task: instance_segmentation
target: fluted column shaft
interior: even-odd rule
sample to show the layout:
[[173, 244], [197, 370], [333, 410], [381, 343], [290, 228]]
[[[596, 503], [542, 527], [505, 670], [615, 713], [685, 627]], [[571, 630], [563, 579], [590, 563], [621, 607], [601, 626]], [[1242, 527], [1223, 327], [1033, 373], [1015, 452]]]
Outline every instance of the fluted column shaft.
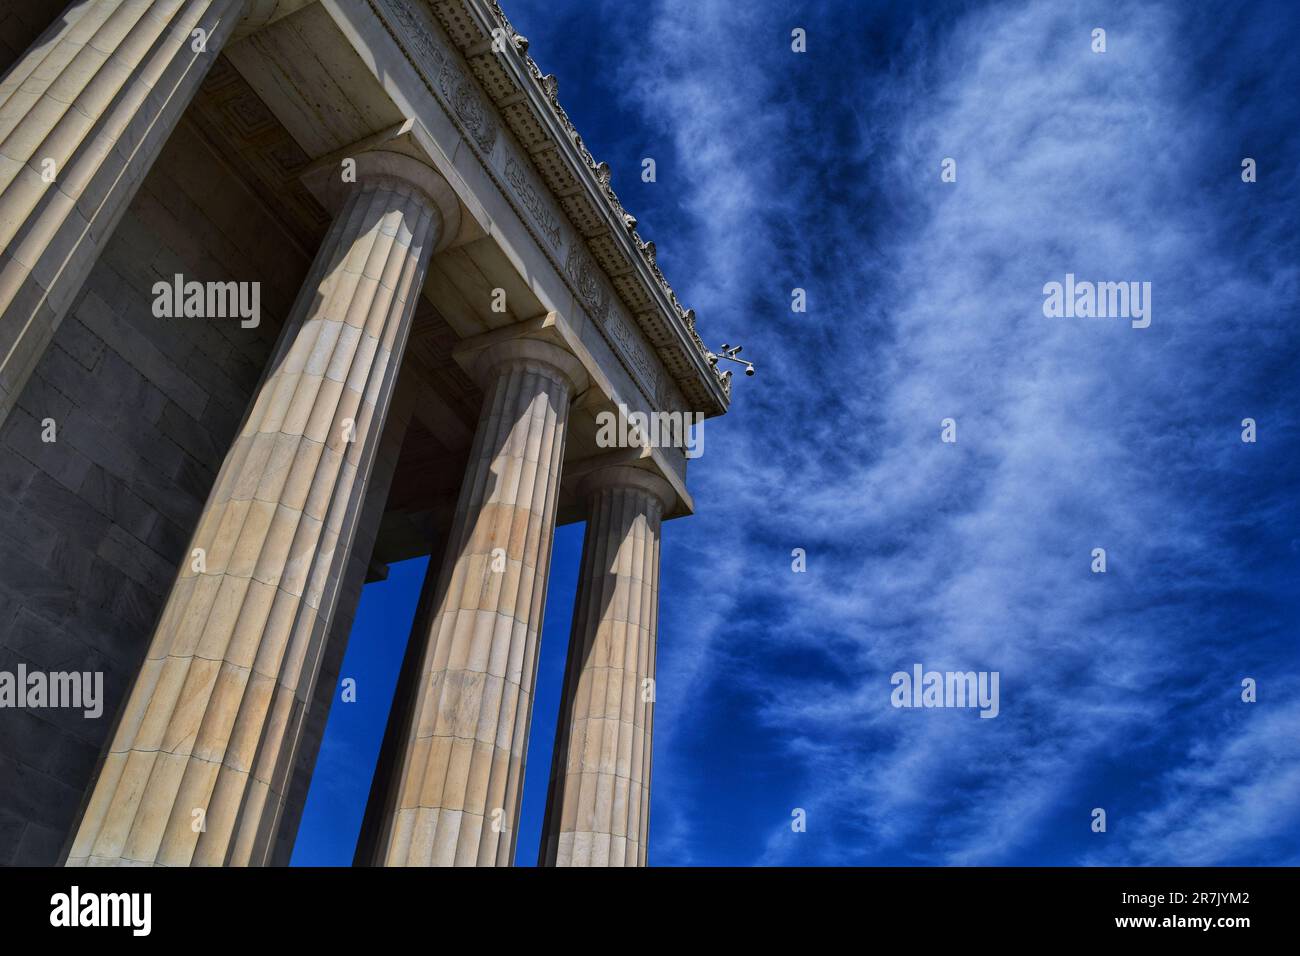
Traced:
[[478, 362], [479, 377], [486, 380], [485, 398], [434, 603], [415, 707], [397, 775], [395, 803], [386, 826], [381, 856], [386, 865], [510, 865], [513, 858], [528, 733], [569, 406], [574, 394], [585, 387], [586, 376], [577, 360], [557, 346], [535, 340], [515, 340], [489, 349]]
[[0, 424], [4, 421], [111, 233], [239, 18], [246, 0], [83, 0], [73, 3], [0, 81], [0, 404]]
[[[358, 159], [358, 181], [350, 190], [313, 264], [240, 435], [227, 455], [173, 587], [78, 831], [68, 863], [198, 865], [263, 863], [270, 851], [321, 642], [326, 632], [428, 261], [444, 227], [444, 216], [426, 188], [433, 170], [404, 157], [379, 152]], [[402, 178], [390, 173], [394, 166], [423, 174]]]
[[587, 498], [589, 513], [539, 859], [541, 865], [574, 866], [642, 866], [646, 864], [657, 626], [660, 531], [663, 510], [673, 502], [673, 490], [663, 479], [636, 468], [616, 465], [592, 474], [580, 486]]

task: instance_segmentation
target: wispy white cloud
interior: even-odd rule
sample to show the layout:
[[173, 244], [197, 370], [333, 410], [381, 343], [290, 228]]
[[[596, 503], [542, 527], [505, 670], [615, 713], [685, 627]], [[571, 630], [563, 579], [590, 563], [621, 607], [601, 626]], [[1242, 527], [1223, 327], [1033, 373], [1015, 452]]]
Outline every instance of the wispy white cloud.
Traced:
[[[1238, 517], [1219, 508], [1199, 474], [1238, 472], [1233, 349], [1285, 337], [1294, 312], [1258, 308], [1295, 290], [1295, 263], [1247, 264], [1249, 252], [1214, 240], [1237, 211], [1223, 190], [1175, 188], [1217, 134], [1203, 98], [1193, 105], [1173, 7], [1121, 3], [1107, 9], [1108, 53], [1091, 53], [1092, 7], [1042, 2], [997, 4], [911, 34], [911, 46], [891, 69], [855, 73], [836, 63], [835, 84], [800, 83], [774, 7], [707, 2], [652, 7], [639, 54], [621, 82], [647, 118], [673, 136], [689, 220], [678, 225], [670, 276], [699, 312], [702, 328], [756, 343], [760, 378], [738, 382], [735, 410], [714, 429], [692, 480], [701, 513], [686, 528], [668, 528], [656, 757], [656, 849], [666, 861], [689, 862], [709, 817], [694, 806], [704, 784], [678, 748], [702, 732], [710, 685], [743, 686], [756, 702], [751, 718], [779, 731], [790, 784], [814, 824], [797, 836], [779, 815], [754, 862], [1002, 863], [1034, 844], [1074, 805], [1086, 830], [1088, 777], [1128, 750], [1158, 749], [1200, 689], [1186, 687], [1187, 661], [1217, 662], [1226, 649], [1205, 608], [1215, 595], [1250, 586], [1229, 535]], [[1140, 844], [1116, 839], [1122, 856], [1147, 863], [1233, 857], [1296, 822], [1294, 770], [1221, 798], [1250, 816], [1245, 826], [1187, 818], [1183, 799], [1211, 800], [1215, 780], [1238, 771], [1262, 739], [1258, 730], [1202, 745], [1140, 812]], [[1001, 671], [1003, 716], [892, 709], [888, 675], [919, 661], [932, 668]], [[1041, 286], [1069, 272], [1082, 278], [1153, 282], [1153, 327], [1138, 331], [1125, 321], [1044, 319]], [[785, 277], [809, 289], [810, 314], [789, 314]], [[1108, 548], [1109, 574], [1088, 573], [1091, 548]], [[790, 573], [790, 548], [808, 548], [809, 573]], [[957, 159], [958, 183], [939, 182], [939, 159]], [[938, 441], [942, 418], [958, 420], [957, 445]], [[1293, 706], [1260, 724], [1296, 729]], [[765, 664], [793, 654], [807, 664], [790, 670]]]
[[1300, 697], [1273, 701], [1268, 707], [1253, 705], [1244, 717], [1218, 733], [1196, 734], [1179, 761], [1159, 777], [1157, 802], [1139, 814], [1119, 836], [1118, 845], [1089, 855], [1087, 862], [1116, 865], [1250, 865], [1265, 861], [1279, 865], [1296, 865], [1300, 855], [1300, 751]]

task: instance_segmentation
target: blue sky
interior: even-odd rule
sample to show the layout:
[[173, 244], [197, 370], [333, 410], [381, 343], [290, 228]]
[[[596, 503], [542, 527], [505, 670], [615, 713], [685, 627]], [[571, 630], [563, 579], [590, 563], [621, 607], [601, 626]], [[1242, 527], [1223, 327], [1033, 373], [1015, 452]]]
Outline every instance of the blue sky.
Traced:
[[[652, 865], [753, 864], [1300, 864], [1300, 570], [1297, 173], [1300, 13], [1294, 5], [1018, 2], [941, 4], [511, 1], [504, 5], [595, 155], [614, 169], [613, 184], [710, 344], [742, 342], [760, 373], [736, 381], [732, 412], [706, 424], [705, 455], [691, 466], [698, 515], [665, 525], [650, 857]], [[335, 707], [295, 861], [346, 863], [369, 776], [364, 710]], [[518, 863], [534, 862], [581, 532], [565, 527], [558, 537], [544, 635]], [[890, 675], [918, 663], [933, 669], [1000, 672], [1001, 714], [983, 721], [972, 710], [892, 708]], [[1042, 286], [1072, 273], [1085, 280], [1152, 282], [1150, 328], [1115, 319], [1045, 318]], [[413, 606], [420, 573], [396, 569], [391, 583], [369, 587], [344, 670], [381, 666], [374, 614]], [[1241, 182], [1242, 157], [1257, 160], [1258, 182]], [[807, 53], [790, 51], [792, 28], [807, 30]], [[957, 421], [957, 443], [939, 441], [942, 419]], [[1095, 547], [1107, 549], [1107, 573], [1090, 572]], [[1240, 700], [1244, 677], [1258, 681], [1258, 702]], [[794, 287], [807, 290], [807, 313], [790, 311]], [[1107, 810], [1107, 833], [1090, 831], [1094, 807]], [[807, 573], [791, 571], [791, 549], [806, 549]], [[957, 182], [940, 182], [940, 162], [956, 159]], [[657, 160], [657, 182], [638, 177], [645, 156]], [[381, 675], [369, 720], [382, 728]], [[807, 832], [791, 832], [792, 809], [806, 810]], [[1257, 420], [1257, 442], [1240, 440], [1245, 417]], [[1090, 50], [1095, 27], [1106, 29], [1106, 53]]]

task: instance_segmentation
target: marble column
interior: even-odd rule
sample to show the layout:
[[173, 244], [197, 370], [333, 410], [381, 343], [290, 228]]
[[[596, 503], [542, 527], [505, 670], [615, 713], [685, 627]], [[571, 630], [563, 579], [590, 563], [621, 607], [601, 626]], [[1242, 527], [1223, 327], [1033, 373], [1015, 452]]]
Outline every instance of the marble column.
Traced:
[[662, 515], [675, 499], [671, 486], [659, 476], [628, 466], [611, 466], [587, 476], [579, 486], [588, 504], [588, 519], [538, 864], [568, 866], [642, 866], [646, 864], [657, 626], [660, 532]]
[[217, 55], [240, 19], [246, 0], [82, 0], [72, 3], [0, 81], [0, 295], [0, 424], [4, 421], [116, 225]]
[[329, 624], [416, 304], [431, 254], [452, 227], [456, 208], [448, 186], [432, 169], [404, 155], [379, 151], [357, 156], [357, 183], [336, 188], [345, 198], [303, 286], [246, 421], [220, 470], [97, 779], [68, 860], [69, 864], [233, 865], [263, 862], [269, 852], [295, 750], [321, 641]]
[[587, 376], [577, 359], [556, 345], [533, 339], [516, 339], [487, 348], [474, 367], [484, 385], [485, 399], [436, 592], [420, 670], [420, 680], [379, 855], [387, 866], [512, 864], [531, 709], [570, 400], [586, 387]]

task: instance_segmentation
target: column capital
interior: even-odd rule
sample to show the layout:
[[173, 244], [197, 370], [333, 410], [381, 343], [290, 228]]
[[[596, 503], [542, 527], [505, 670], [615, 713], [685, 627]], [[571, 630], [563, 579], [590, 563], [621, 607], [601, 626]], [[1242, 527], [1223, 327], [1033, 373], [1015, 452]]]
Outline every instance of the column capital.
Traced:
[[[396, 187], [412, 187], [422, 194], [430, 208], [440, 216], [440, 226], [435, 254], [450, 245], [460, 231], [461, 207], [458, 198], [444, 177], [429, 163], [406, 152], [374, 145], [375, 141], [400, 143], [410, 127], [409, 122], [399, 127], [335, 152], [314, 162], [302, 175], [302, 180], [331, 215], [336, 215], [349, 197], [359, 188], [387, 181]], [[348, 159], [355, 161], [356, 182], [344, 181], [342, 174], [342, 163]]]
[[590, 383], [589, 375], [578, 358], [564, 348], [547, 340], [521, 337], [501, 341], [484, 348], [473, 357], [470, 369], [472, 375], [482, 384], [487, 385], [502, 367], [533, 364], [547, 367], [555, 372], [572, 390], [571, 394], [575, 396], [585, 391]]
[[640, 490], [658, 500], [665, 512], [677, 502], [677, 493], [668, 482], [647, 470], [628, 465], [610, 465], [591, 472], [583, 477], [577, 487], [578, 494], [584, 498], [589, 500], [602, 490], [613, 488], [626, 488]]

